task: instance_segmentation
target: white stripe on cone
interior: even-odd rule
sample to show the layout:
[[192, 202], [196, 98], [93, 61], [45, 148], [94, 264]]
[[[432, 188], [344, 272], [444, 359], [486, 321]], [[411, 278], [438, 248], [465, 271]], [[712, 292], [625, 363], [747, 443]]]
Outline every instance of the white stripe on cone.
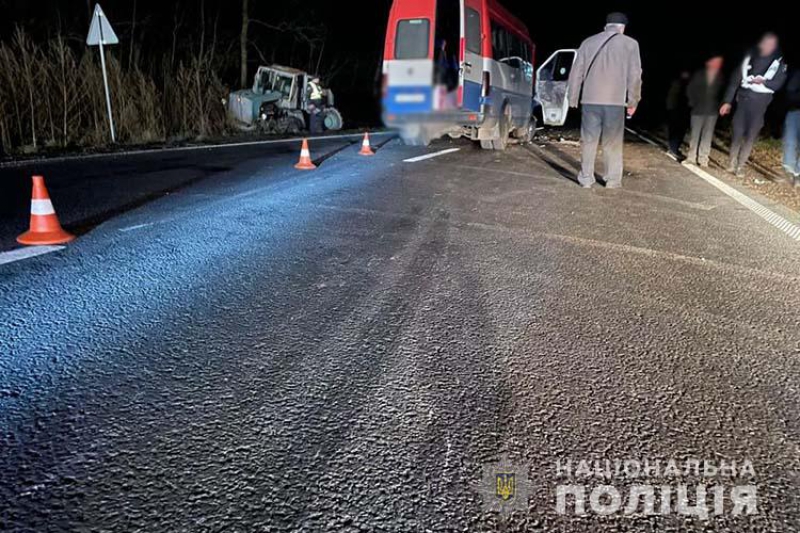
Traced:
[[31, 214], [40, 216], [51, 215], [56, 214], [50, 199], [32, 199], [31, 202]]
[[307, 150], [301, 150], [301, 157], [310, 157], [310, 152]]

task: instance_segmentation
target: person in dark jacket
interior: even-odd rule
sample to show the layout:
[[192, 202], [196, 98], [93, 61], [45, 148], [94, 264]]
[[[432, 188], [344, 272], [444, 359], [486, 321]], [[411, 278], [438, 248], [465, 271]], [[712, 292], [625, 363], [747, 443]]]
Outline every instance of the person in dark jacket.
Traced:
[[692, 77], [687, 89], [688, 104], [691, 110], [691, 123], [690, 146], [686, 162], [690, 164], [698, 164], [702, 167], [708, 167], [711, 148], [718, 116], [718, 111], [722, 102], [722, 98], [725, 87], [722, 69], [724, 61], [722, 56], [712, 56], [706, 61], [705, 68], [698, 70]]
[[791, 177], [795, 187], [800, 187], [800, 150], [800, 69], [795, 68], [790, 76], [786, 86], [788, 111], [785, 124], [784, 139], [784, 167]]
[[689, 109], [687, 97], [687, 89], [691, 74], [689, 71], [682, 71], [678, 77], [672, 83], [669, 90], [666, 104], [668, 115], [668, 128], [669, 148], [666, 154], [676, 160], [680, 160], [680, 149], [689, 126]]
[[780, 51], [778, 36], [773, 33], [766, 33], [753, 51], [746, 56], [740, 67], [735, 71], [725, 95], [724, 102], [720, 109], [720, 115], [725, 116], [731, 113], [734, 101], [737, 107], [733, 120], [733, 136], [728, 171], [744, 177], [744, 169], [756, 141], [764, 124], [764, 117], [775, 93], [783, 87], [787, 77], [787, 68]]

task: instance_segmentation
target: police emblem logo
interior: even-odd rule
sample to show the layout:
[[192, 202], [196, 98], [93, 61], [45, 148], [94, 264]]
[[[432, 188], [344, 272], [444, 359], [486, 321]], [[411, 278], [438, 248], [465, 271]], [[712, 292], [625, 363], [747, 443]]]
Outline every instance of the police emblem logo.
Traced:
[[498, 462], [484, 465], [482, 480], [474, 485], [475, 490], [481, 494], [485, 511], [499, 513], [503, 515], [509, 515], [516, 511], [528, 511], [528, 499], [531, 492], [528, 477], [528, 470], [526, 466], [513, 463], [504, 455]]
[[504, 473], [496, 473], [496, 496], [504, 501], [508, 501], [515, 497], [515, 473], [502, 472]]

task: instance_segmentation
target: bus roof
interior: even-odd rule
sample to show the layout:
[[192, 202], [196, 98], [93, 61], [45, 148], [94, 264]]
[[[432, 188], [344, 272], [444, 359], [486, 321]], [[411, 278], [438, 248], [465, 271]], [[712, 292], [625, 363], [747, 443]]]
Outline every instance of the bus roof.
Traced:
[[390, 17], [395, 20], [419, 18], [429, 18], [435, 15], [437, 0], [395, 0], [392, 5]]
[[518, 37], [523, 38], [526, 42], [533, 43], [527, 27], [515, 16], [509, 11], [497, 0], [486, 0], [491, 18], [493, 18], [504, 25], [507, 29], [516, 33]]

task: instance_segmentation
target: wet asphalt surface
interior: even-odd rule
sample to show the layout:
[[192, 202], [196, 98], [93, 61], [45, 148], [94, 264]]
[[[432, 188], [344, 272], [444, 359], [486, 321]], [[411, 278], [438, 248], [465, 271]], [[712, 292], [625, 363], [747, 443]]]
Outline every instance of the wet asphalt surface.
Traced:
[[[298, 147], [285, 145], [111, 158], [0, 171], [6, 187], [0, 226], [0, 248], [8, 250], [25, 226], [27, 173], [43, 171], [62, 222], [82, 237], [62, 251], [0, 267], [0, 531], [216, 532], [639, 531], [800, 531], [800, 331], [798, 327], [800, 247], [782, 233], [644, 144], [627, 144], [628, 171], [623, 190], [583, 190], [570, 180], [576, 154], [567, 147], [514, 147], [504, 154], [483, 152], [464, 142], [413, 149], [392, 141], [370, 159], [359, 158], [353, 145], [330, 157], [313, 174], [293, 171]], [[744, 480], [683, 478], [607, 481], [625, 494], [631, 484], [758, 486], [758, 514], [712, 516], [556, 514], [557, 461], [687, 459], [752, 463], [755, 475]], [[483, 468], [505, 456], [530, 478], [529, 503], [508, 517], [487, 511], [481, 492]], [[402, 159], [453, 146], [461, 151], [415, 164]], [[343, 147], [333, 139], [312, 146], [315, 157]], [[599, 486], [601, 480], [565, 482]]]

